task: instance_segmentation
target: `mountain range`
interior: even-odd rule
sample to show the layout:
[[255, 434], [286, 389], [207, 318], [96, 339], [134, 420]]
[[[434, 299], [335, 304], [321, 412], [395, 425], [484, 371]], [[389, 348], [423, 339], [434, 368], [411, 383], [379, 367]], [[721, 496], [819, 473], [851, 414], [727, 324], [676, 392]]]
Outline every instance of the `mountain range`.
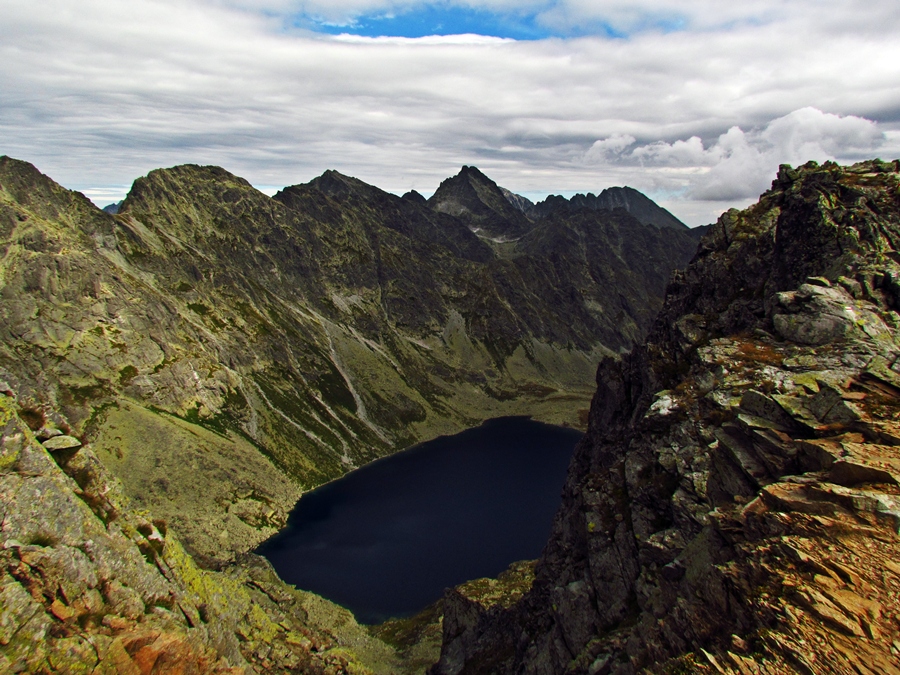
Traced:
[[438, 656], [431, 646], [415, 658], [361, 629], [345, 609], [284, 585], [262, 559], [246, 553], [282, 526], [301, 493], [383, 455], [498, 415], [521, 414], [575, 426], [585, 425], [598, 359], [629, 350], [648, 330], [673, 270], [689, 261], [697, 246], [697, 234], [650, 209], [664, 224], [644, 223], [625, 208], [608, 210], [557, 205], [540, 212], [469, 166], [443, 183], [429, 201], [414, 194], [398, 197], [334, 171], [269, 197], [221, 168], [188, 165], [154, 171], [136, 180], [125, 201], [103, 211], [22, 161], [0, 157], [0, 235], [3, 245], [0, 303], [0, 400], [3, 423], [0, 488], [4, 503], [1, 596], [0, 669], [35, 672], [167, 672], [177, 664], [186, 672], [364, 672], [418, 672]]
[[97, 209], [81, 195], [64, 189], [23, 161], [0, 159], [0, 202], [4, 243], [0, 372], [39, 434], [65, 433], [86, 441], [121, 480], [133, 502], [166, 520], [193, 554], [221, 559], [244, 553], [279, 529], [299, 494], [380, 456], [501, 414], [530, 414], [547, 421], [584, 424], [599, 357], [626, 351], [648, 330], [672, 270], [688, 261], [698, 242], [690, 229], [644, 225], [625, 210], [562, 209], [536, 219], [515, 208], [496, 184], [472, 167], [445, 181], [429, 201], [402, 198], [333, 171], [269, 197], [221, 168], [188, 165], [154, 171], [136, 181], [115, 215]]
[[[318, 673], [547, 674], [724, 673], [729, 674], [898, 673], [900, 459], [900, 161], [782, 167], [770, 190], [745, 211], [729, 210], [699, 238], [625, 188], [535, 205], [504, 190], [471, 166], [444, 182], [429, 200], [413, 192], [400, 198], [333, 171], [268, 198], [222, 168], [187, 165], [139, 178], [115, 215], [102, 211], [23, 162], [3, 157], [0, 161], [0, 236], [3, 241], [0, 344], [0, 671], [41, 673]], [[458, 587], [417, 617], [362, 628], [348, 611], [281, 581], [264, 559], [246, 552], [283, 525], [286, 512], [303, 490], [421, 439], [511, 412], [588, 428], [574, 455], [551, 535], [540, 559]]]

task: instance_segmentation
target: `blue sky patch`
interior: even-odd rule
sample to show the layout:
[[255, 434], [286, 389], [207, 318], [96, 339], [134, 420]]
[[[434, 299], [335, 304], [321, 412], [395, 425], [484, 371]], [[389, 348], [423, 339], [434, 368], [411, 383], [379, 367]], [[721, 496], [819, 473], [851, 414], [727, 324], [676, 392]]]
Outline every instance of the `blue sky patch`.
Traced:
[[[395, 37], [414, 38], [466, 34], [521, 40], [538, 40], [553, 37], [563, 38], [593, 36], [624, 39], [634, 34], [650, 31], [665, 33], [678, 32], [688, 28], [687, 17], [674, 13], [636, 13], [625, 22], [610, 22], [601, 17], [587, 18], [567, 26], [552, 27], [540, 21], [540, 11], [524, 12], [499, 12], [460, 6], [442, 3], [420, 5], [405, 11], [380, 12], [363, 15], [345, 21], [331, 22], [306, 14], [295, 16], [293, 22], [294, 27], [332, 35], [349, 34], [367, 37]], [[552, 6], [552, 1], [542, 9]]]
[[310, 28], [318, 32], [336, 35], [346, 33], [368, 37], [398, 37], [415, 38], [436, 35], [448, 35], [471, 34], [520, 40], [535, 40], [551, 37], [553, 33], [535, 22], [534, 15], [510, 15], [469, 8], [448, 6], [424, 6], [412, 11], [374, 14], [357, 17], [353, 22], [345, 25], [335, 25], [304, 18], [297, 22], [298, 27]]

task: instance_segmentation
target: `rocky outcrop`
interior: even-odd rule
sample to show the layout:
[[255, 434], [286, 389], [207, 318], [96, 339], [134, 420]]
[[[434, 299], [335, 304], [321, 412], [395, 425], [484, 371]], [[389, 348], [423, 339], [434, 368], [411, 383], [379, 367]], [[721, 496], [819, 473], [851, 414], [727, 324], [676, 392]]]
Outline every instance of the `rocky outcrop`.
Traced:
[[602, 355], [626, 350], [648, 330], [671, 269], [689, 260], [697, 244], [688, 236], [667, 235], [626, 218], [546, 223], [518, 241], [501, 245], [478, 236], [465, 221], [330, 170], [307, 185], [291, 186], [271, 199], [224, 169], [190, 165], [155, 171], [137, 180], [116, 216], [104, 213], [79, 194], [64, 189], [26, 163], [0, 158], [0, 374], [34, 425], [90, 441], [95, 453], [120, 479], [135, 504], [166, 520], [192, 553], [229, 561], [278, 531], [301, 492], [402, 447], [503, 414], [529, 414], [546, 421], [576, 425], [587, 409], [594, 365]]
[[899, 673], [900, 503], [900, 293], [900, 162], [869, 161], [845, 168], [832, 164], [783, 167], [771, 189], [750, 209], [725, 213], [704, 238], [695, 260], [669, 286], [666, 302], [646, 342], [621, 360], [607, 359], [600, 366], [588, 434], [576, 450], [551, 538], [537, 566], [534, 588], [510, 609], [484, 609], [447, 595], [442, 659], [432, 673], [780, 673]]
[[[514, 240], [528, 232], [541, 220], [552, 217], [564, 218], [580, 211], [596, 211], [611, 212], [621, 210], [643, 225], [659, 228], [670, 228], [683, 233], [689, 232], [689, 228], [669, 212], [635, 189], [626, 186], [606, 188], [599, 194], [577, 194], [569, 198], [553, 194], [536, 204], [526, 198], [498, 185], [474, 167], [464, 166], [458, 175], [443, 181], [428, 203], [434, 211], [454, 215], [487, 240], [501, 242]], [[610, 215], [605, 213], [603, 220]]]
[[215, 571], [198, 567], [163, 521], [135, 510], [116, 479], [108, 472], [91, 449], [73, 437], [36, 433], [17, 415], [17, 404], [8, 390], [0, 393], [0, 650], [0, 673], [114, 674], [189, 673], [196, 675], [303, 672], [325, 674], [401, 671], [393, 651], [358, 627], [348, 611], [285, 585], [263, 559], [251, 555]]

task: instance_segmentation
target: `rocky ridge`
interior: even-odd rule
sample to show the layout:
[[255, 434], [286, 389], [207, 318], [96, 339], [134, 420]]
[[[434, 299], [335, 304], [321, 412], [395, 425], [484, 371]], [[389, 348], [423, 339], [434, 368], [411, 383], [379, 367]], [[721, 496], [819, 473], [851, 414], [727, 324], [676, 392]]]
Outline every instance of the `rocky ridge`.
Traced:
[[504, 190], [475, 167], [463, 166], [459, 174], [443, 181], [427, 203], [435, 211], [449, 214], [461, 219], [471, 228], [487, 237], [499, 240], [514, 240], [532, 228], [532, 222], [515, 201], [518, 196]]
[[475, 601], [453, 592], [446, 596], [442, 657], [431, 673], [730, 673], [741, 674], [900, 673], [900, 538], [900, 247], [900, 163], [875, 160], [844, 168], [831, 163], [782, 168], [772, 187], [754, 207], [724, 214], [706, 235], [692, 264], [669, 285], [665, 304], [645, 343], [623, 358], [602, 361], [587, 436], [577, 448], [551, 538], [538, 563], [533, 589], [511, 607]]
[[686, 230], [687, 226], [666, 210], [638, 191], [626, 186], [606, 188], [599, 195], [589, 194], [577, 194], [568, 199], [558, 195], [550, 195], [544, 200], [523, 210], [533, 218], [544, 218], [552, 214], [567, 214], [578, 210], [605, 211], [624, 210], [643, 224], [672, 228], [678, 230]]
[[116, 216], [105, 213], [24, 163], [0, 158], [0, 233], [4, 254], [0, 268], [0, 376], [15, 394], [23, 420], [33, 420], [34, 432], [61, 433], [84, 440], [119, 479], [136, 506], [164, 519], [194, 555], [227, 560], [250, 549], [279, 529], [301, 492], [371, 460], [422, 440], [504, 414], [531, 414], [546, 421], [577, 425], [586, 413], [592, 366], [603, 354], [626, 350], [649, 326], [671, 269], [689, 259], [696, 245], [689, 235], [659, 231], [628, 218], [547, 223], [499, 252], [458, 218], [334, 172], [268, 197], [224, 169], [189, 165], [156, 171], [136, 181]]
[[[551, 195], [537, 204], [526, 198], [498, 185], [474, 167], [464, 166], [459, 174], [442, 182], [436, 192], [427, 202], [436, 211], [458, 217], [483, 239], [497, 243], [514, 241], [537, 226], [542, 220], [553, 217], [566, 217], [580, 211], [604, 212], [604, 218], [616, 210], [623, 211], [642, 224], [689, 233], [689, 228], [669, 212], [635, 189], [626, 186], [606, 188], [599, 194], [576, 194], [568, 199], [559, 195]], [[414, 191], [403, 197], [414, 199], [422, 197]], [[690, 232], [699, 238], [699, 232]]]

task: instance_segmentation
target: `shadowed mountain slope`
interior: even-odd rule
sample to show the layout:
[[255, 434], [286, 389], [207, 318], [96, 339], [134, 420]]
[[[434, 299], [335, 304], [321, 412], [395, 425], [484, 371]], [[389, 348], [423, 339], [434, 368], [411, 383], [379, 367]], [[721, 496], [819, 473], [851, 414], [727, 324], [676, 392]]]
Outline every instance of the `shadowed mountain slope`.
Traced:
[[459, 174], [442, 182], [428, 202], [433, 210], [455, 216], [475, 230], [490, 238], [504, 240], [516, 239], [532, 228], [532, 224], [526, 214], [510, 201], [502, 189], [475, 167], [464, 166]]

